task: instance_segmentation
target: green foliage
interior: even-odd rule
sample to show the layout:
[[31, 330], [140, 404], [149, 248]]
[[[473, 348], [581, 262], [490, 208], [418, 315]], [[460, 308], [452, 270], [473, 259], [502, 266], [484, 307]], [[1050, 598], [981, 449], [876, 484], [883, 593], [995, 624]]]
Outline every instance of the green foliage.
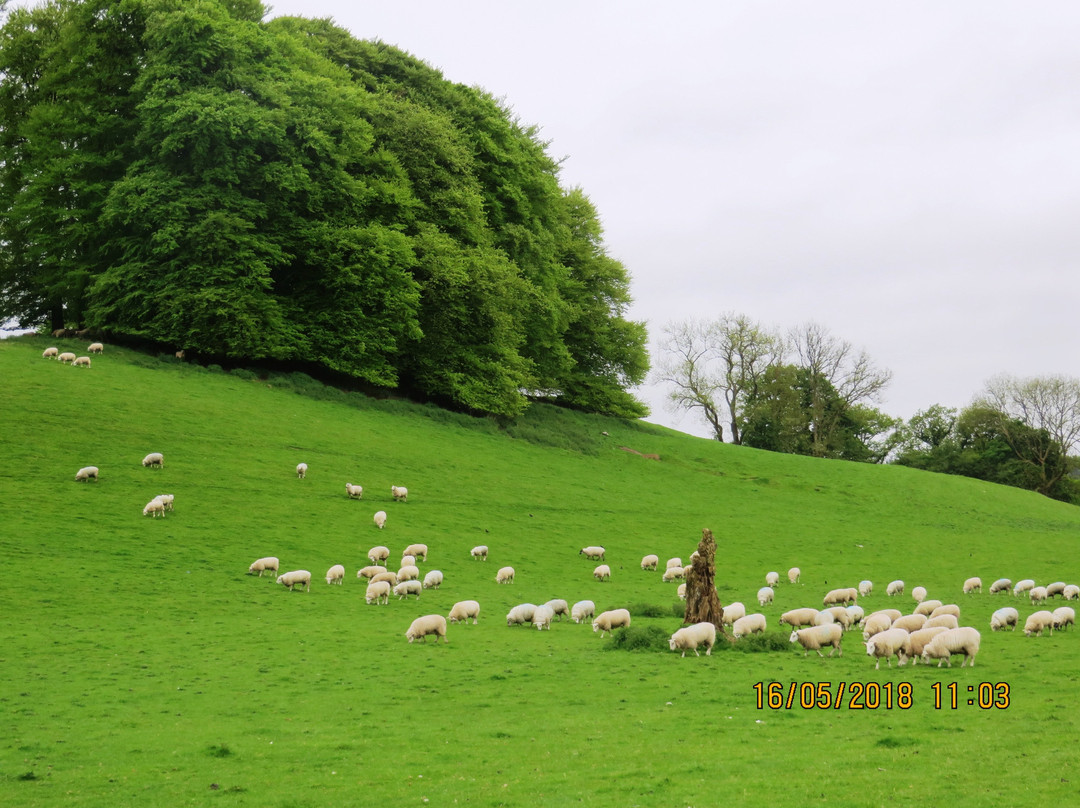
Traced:
[[633, 624], [629, 626], [615, 631], [612, 636], [611, 643], [607, 646], [607, 650], [656, 652], [669, 652], [669, 639], [671, 632], [655, 625], [638, 626]]

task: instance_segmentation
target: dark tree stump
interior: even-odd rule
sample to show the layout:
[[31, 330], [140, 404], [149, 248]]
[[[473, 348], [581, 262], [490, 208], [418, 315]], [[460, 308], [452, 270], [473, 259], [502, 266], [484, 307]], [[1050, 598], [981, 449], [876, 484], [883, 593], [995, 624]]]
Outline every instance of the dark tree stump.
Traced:
[[703, 529], [703, 536], [698, 548], [698, 556], [692, 560], [690, 572], [686, 575], [686, 606], [684, 620], [686, 624], [705, 622], [713, 623], [722, 635], [723, 631], [722, 621], [723, 611], [715, 586], [715, 566], [716, 544], [710, 529]]

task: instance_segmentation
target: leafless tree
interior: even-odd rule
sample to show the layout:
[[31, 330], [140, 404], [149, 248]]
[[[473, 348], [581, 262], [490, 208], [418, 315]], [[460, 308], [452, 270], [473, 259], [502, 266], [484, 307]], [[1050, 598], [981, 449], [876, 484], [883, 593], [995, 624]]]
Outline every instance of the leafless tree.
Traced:
[[1030, 427], [1045, 430], [1065, 454], [1074, 454], [1077, 442], [1080, 438], [1080, 379], [1058, 376], [1036, 377], [1021, 379], [1007, 375], [1000, 375], [987, 381], [984, 394], [978, 403], [1000, 412], [1009, 418], [1018, 420]]

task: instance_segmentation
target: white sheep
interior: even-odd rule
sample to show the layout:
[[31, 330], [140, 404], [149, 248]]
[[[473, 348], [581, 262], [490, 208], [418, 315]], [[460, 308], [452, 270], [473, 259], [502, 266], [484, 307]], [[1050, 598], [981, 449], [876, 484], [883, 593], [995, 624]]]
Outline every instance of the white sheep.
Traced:
[[414, 620], [405, 634], [410, 644], [416, 639], [426, 643], [426, 635], [436, 635], [436, 643], [441, 636], [445, 644], [449, 642], [446, 636], [446, 617], [432, 614], [419, 617]]
[[887, 630], [891, 627], [893, 620], [889, 615], [881, 613], [873, 613], [865, 618], [864, 625], [863, 638], [866, 642], [873, 636]]
[[1007, 592], [1011, 589], [1012, 585], [1011, 579], [1005, 578], [994, 580], [989, 589], [989, 593], [994, 594], [1002, 592]]
[[345, 487], [347, 494], [350, 498], [362, 499], [363, 487], [360, 485], [350, 483], [346, 483]]
[[963, 594], [970, 594], [974, 592], [982, 592], [982, 582], [980, 577], [971, 577], [966, 579], [963, 585]]
[[377, 565], [380, 561], [385, 561], [389, 558], [390, 552], [388, 548], [380, 545], [381, 546], [374, 546], [368, 551], [367, 556], [372, 565]]
[[423, 588], [420, 580], [408, 579], [399, 582], [393, 589], [394, 594], [400, 599], [407, 599], [409, 595], [415, 595], [418, 599], [421, 594]]
[[904, 593], [905, 585], [903, 580], [894, 580], [888, 584], [886, 591], [887, 596], [901, 595]]
[[913, 612], [916, 614], [922, 614], [929, 617], [935, 609], [944, 604], [940, 600], [932, 599], [925, 599], [917, 605]]
[[550, 631], [550, 625], [554, 616], [554, 612], [551, 607], [545, 604], [536, 607], [533, 616], [532, 623], [539, 630], [546, 628]]
[[579, 555], [583, 555], [590, 560], [605, 560], [605, 549], [601, 546], [588, 546], [579, 550]]
[[684, 567], [671, 567], [666, 569], [662, 576], [662, 582], [669, 583], [684, 578]]
[[488, 556], [488, 546], [484, 545], [480, 545], [472, 548], [470, 552], [471, 557], [475, 560], [479, 560], [486, 561]]
[[759, 613], [753, 613], [740, 618], [734, 621], [732, 629], [734, 639], [738, 639], [744, 636], [756, 633], [763, 633], [766, 629], [766, 620], [764, 615]]
[[902, 612], [898, 609], [890, 608], [876, 610], [872, 614], [883, 614], [889, 617], [890, 622], [895, 620], [902, 616]]
[[75, 476], [75, 481], [88, 481], [91, 479], [97, 481], [99, 477], [99, 468], [95, 466], [88, 466], [78, 470]]
[[1062, 594], [1065, 600], [1076, 600], [1080, 599], [1080, 586], [1070, 584], [1065, 587]]
[[278, 583], [284, 585], [291, 591], [299, 584], [303, 590], [310, 592], [311, 573], [306, 570], [295, 570], [280, 575], [277, 579]]
[[58, 355], [58, 360], [62, 363], [74, 362], [76, 358], [76, 354], [69, 352], [63, 352]]
[[682, 600], [686, 601], [686, 583], [683, 583], [678, 586], [677, 591], [677, 596]]
[[150, 515], [154, 518], [160, 515], [164, 518], [166, 509], [164, 503], [159, 500], [155, 499], [145, 505], [142, 512], [144, 516]]
[[418, 543], [408, 545], [403, 552], [403, 554], [414, 556], [417, 559], [425, 562], [428, 554], [428, 547], [426, 544]]
[[399, 581], [406, 581], [419, 579], [420, 573], [418, 567], [410, 565], [399, 568], [397, 573]]
[[387, 519], [387, 515], [385, 511], [380, 510], [374, 514], [373, 519], [374, 523], [380, 530], [383, 529]]
[[365, 593], [365, 602], [368, 604], [388, 604], [391, 591], [391, 586], [389, 582], [385, 581], [375, 581], [368, 584]]
[[1063, 595], [1066, 585], [1064, 582], [1056, 582], [1049, 584], [1045, 587], [1046, 597], [1048, 599], [1058, 595]]
[[593, 572], [593, 577], [600, 581], [609, 580], [611, 576], [611, 571], [609, 565], [605, 564], [596, 566]]
[[771, 571], [766, 574], [766, 584], [770, 587], [775, 587], [779, 584], [780, 578], [779, 572]]
[[423, 589], [439, 589], [444, 579], [443, 573], [439, 570], [430, 570], [425, 576], [423, 580]]
[[951, 614], [940, 614], [936, 616], [928, 618], [923, 625], [923, 628], [943, 627], [952, 629], [959, 627], [958, 616]]
[[873, 593], [873, 583], [869, 580], [861, 580], [858, 585], [858, 592], [860, 597], [864, 597]]
[[58, 348], [54, 347], [48, 347], [43, 351], [42, 358], [56, 358], [59, 353]]
[[702, 645], [706, 645], [706, 656], [710, 656], [716, 640], [716, 626], [710, 622], [701, 622], [680, 629], [673, 633], [669, 639], [669, 647], [671, 651], [680, 650], [684, 659], [687, 650], [694, 650], [695, 656], [699, 656], [698, 647]]
[[[940, 626], [935, 626], [923, 628], [911, 633], [910, 640], [911, 658], [913, 665], [917, 665], [924, 649], [931, 642], [935, 636], [948, 630], [948, 627]], [[907, 660], [902, 660], [900, 664], [904, 665]]]
[[164, 466], [163, 454], [158, 452], [154, 452], [145, 456], [142, 461], [142, 465], [145, 467], [155, 467], [160, 468]]
[[821, 648], [825, 646], [831, 646], [829, 657], [832, 657], [834, 650], [839, 652], [838, 656], [842, 656], [842, 649], [841, 645], [843, 634], [842, 626], [835, 624], [830, 624], [801, 629], [793, 630], [789, 638], [790, 643], [798, 642], [804, 649], [804, 658], [810, 650], [814, 650], [824, 659]]
[[915, 613], [903, 616], [896, 620], [891, 624], [890, 628], [898, 628], [912, 633], [924, 627], [928, 619], [927, 615]]
[[272, 571], [276, 574], [279, 568], [279, 559], [276, 557], [264, 557], [256, 560], [249, 567], [249, 574], [257, 572], [261, 578], [264, 571]]
[[1052, 613], [1053, 617], [1053, 628], [1063, 630], [1068, 626], [1075, 624], [1075, 610], [1071, 607], [1063, 607], [1056, 608]]
[[1044, 628], [1049, 628], [1051, 634], [1053, 633], [1054, 621], [1054, 617], [1052, 612], [1045, 610], [1033, 612], [1027, 619], [1024, 628], [1024, 632], [1027, 637], [1033, 634], [1040, 636]]
[[848, 607], [837, 606], [839, 607], [831, 607], [825, 610], [833, 616], [834, 622], [840, 625], [845, 631], [851, 628], [855, 621]]
[[499, 569], [496, 575], [496, 583], [501, 584], [510, 584], [514, 583], [515, 577], [515, 569], [511, 566], [507, 566]]
[[1030, 600], [1032, 604], [1044, 602], [1047, 598], [1047, 591], [1046, 587], [1036, 586], [1029, 591]]
[[595, 603], [590, 600], [583, 600], [575, 603], [571, 610], [571, 618], [575, 623], [579, 624], [586, 620], [595, 617]]
[[544, 604], [544, 605], [552, 609], [553, 616], [558, 617], [561, 623], [563, 616], [571, 617], [570, 607], [567, 601], [563, 599], [553, 599]]
[[960, 616], [960, 607], [955, 604], [944, 604], [937, 607], [930, 613], [929, 617], [932, 618], [942, 615], [947, 614], [955, 615], [958, 619]]
[[103, 353], [103, 344], [100, 342], [94, 342], [89, 345], [87, 349], [88, 353], [95, 353], [99, 354]]
[[856, 603], [858, 596], [858, 590], [855, 588], [841, 588], [829, 591], [823, 598], [823, 605], [827, 606], [839, 604]]
[[412, 566], [416, 566], [417, 561], [415, 556], [406, 554], [402, 556], [401, 563], [400, 561], [399, 567]]
[[627, 608], [618, 609], [601, 612], [593, 621], [592, 626], [594, 632], [599, 631], [602, 639], [604, 636], [605, 632], [613, 634], [615, 628], [624, 627], [629, 627], [631, 624], [631, 616]]
[[472, 619], [474, 625], [478, 623], [478, 618], [480, 610], [480, 606], [478, 602], [474, 600], [466, 600], [457, 602], [453, 605], [448, 616], [450, 623], [462, 622], [467, 624], [468, 619]]
[[954, 629], [949, 629], [933, 638], [924, 648], [921, 655], [925, 664], [935, 658], [939, 659], [938, 668], [944, 662], [948, 661], [948, 667], [951, 667], [951, 655], [964, 653], [963, 667], [970, 661], [970, 667], [974, 666], [975, 658], [979, 650], [981, 639], [980, 633], [974, 627], [961, 627]]
[[357, 572], [357, 577], [360, 578], [371, 579], [377, 574], [388, 571], [386, 567], [381, 565], [369, 565], [359, 569]]
[[326, 581], [328, 585], [335, 583], [339, 585], [343, 585], [345, 570], [343, 565], [338, 564], [333, 566], [326, 572]]
[[665, 567], [665, 569], [669, 569], [676, 568], [682, 569], [684, 566], [681, 557], [674, 557], [667, 560]]
[[529, 603], [523, 603], [512, 608], [507, 614], [506, 620], [508, 626], [524, 624], [532, 622], [535, 611], [537, 607], [533, 604]]
[[72, 363], [72, 367], [78, 366], [91, 367], [91, 359], [87, 356], [83, 356], [81, 357], [77, 357]]
[[393, 501], [398, 501], [407, 502], [408, 492], [408, 488], [401, 486], [393, 486], [392, 484], [391, 491]]
[[925, 587], [917, 586], [912, 589], [912, 598], [918, 603], [920, 603], [927, 598], [927, 591]]
[[836, 621], [835, 617], [831, 610], [821, 610], [815, 615], [813, 623], [814, 626], [818, 626], [834, 624]]
[[382, 581], [388, 582], [392, 586], [396, 586], [398, 582], [398, 578], [396, 572], [390, 571], [385, 571], [387, 572], [378, 573], [372, 576], [369, 580], [372, 583]]
[[795, 584], [799, 582], [801, 575], [801, 569], [797, 567], [793, 567], [788, 570], [788, 579], [791, 584]]
[[992, 631], [1002, 630], [1006, 628], [1016, 629], [1019, 619], [1019, 615], [1017, 609], [1010, 607], [1004, 607], [993, 612], [990, 622], [990, 626]]
[[759, 606], [763, 606], [769, 603], [772, 603], [774, 598], [774, 591], [771, 587], [767, 586], [759, 589], [757, 593], [757, 599], [759, 603]]
[[159, 494], [154, 499], [162, 502], [166, 509], [170, 511], [174, 510], [175, 495], [171, 494]]
[[863, 622], [865, 615], [863, 608], [856, 604], [845, 607], [850, 616], [850, 626], [861, 624]]
[[876, 657], [875, 669], [879, 669], [880, 658], [886, 658], [890, 668], [891, 666], [891, 657], [896, 654], [899, 664], [903, 665], [911, 652], [909, 632], [899, 628], [891, 628], [873, 635], [867, 641], [867, 656]]
[[659, 562], [658, 556], [654, 554], [644, 555], [641, 561], [641, 570], [656, 570]]
[[1018, 597], [1022, 593], [1030, 592], [1030, 590], [1034, 588], [1036, 582], [1032, 579], [1022, 579], [1017, 582], [1013, 588], [1013, 595]]
[[296, 467], [296, 472], [299, 479], [305, 479], [308, 468], [308, 464], [301, 462]]
[[733, 625], [735, 621], [745, 616], [747, 612], [745, 606], [742, 602], [734, 601], [723, 608], [722, 624], [727, 625]]

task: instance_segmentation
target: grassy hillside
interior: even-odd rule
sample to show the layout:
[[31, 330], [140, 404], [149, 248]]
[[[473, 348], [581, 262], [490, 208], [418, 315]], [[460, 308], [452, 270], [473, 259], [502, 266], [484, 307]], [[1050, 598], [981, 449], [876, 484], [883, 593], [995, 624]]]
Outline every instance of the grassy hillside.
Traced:
[[[291, 806], [410, 804], [499, 806], [876, 805], [1075, 803], [1080, 797], [1074, 750], [1080, 724], [1074, 701], [1079, 655], [1075, 631], [1039, 638], [990, 633], [989, 614], [1000, 604], [1019, 605], [1022, 619], [1034, 609], [1007, 596], [960, 595], [965, 577], [1080, 581], [1080, 510], [1024, 491], [899, 468], [821, 461], [726, 446], [663, 429], [540, 408], [508, 435], [491, 423], [417, 406], [336, 393], [297, 377], [260, 381], [107, 348], [88, 371], [42, 359], [40, 338], [0, 341], [0, 552], [6, 573], [0, 629], [0, 804], [39, 806], [192, 805]], [[719, 596], [751, 605], [767, 571], [801, 566], [801, 584], [782, 583], [765, 612], [774, 636], [781, 611], [820, 604], [824, 591], [870, 578], [877, 587], [864, 609], [915, 603], [883, 595], [886, 583], [898, 577], [960, 607], [984, 639], [975, 669], [873, 668], [856, 633], [847, 634], [842, 659], [805, 658], [793, 649], [682, 658], [665, 650], [619, 651], [584, 625], [554, 623], [550, 632], [506, 627], [504, 616], [515, 603], [592, 598], [600, 609], [631, 606], [635, 628], [677, 629], [672, 610], [676, 587], [637, 567], [643, 554], [689, 557], [706, 526], [718, 537]], [[394, 560], [413, 541], [431, 546], [422, 570], [441, 569], [447, 582], [419, 599], [366, 607], [356, 573], [372, 544], [387, 544]], [[757, 708], [754, 684], [795, 683], [911, 685], [912, 707], [854, 709]], [[446, 612], [461, 598], [481, 602], [480, 625], [450, 626], [448, 644], [408, 644], [403, 635], [415, 615]], [[271, 554], [314, 575], [311, 593], [294, 592], [245, 572], [252, 559]], [[982, 682], [1009, 684], [1010, 706], [983, 710], [967, 703]], [[578, 548], [604, 544], [613, 580], [598, 584]], [[159, 492], [176, 495], [175, 511], [157, 520], [141, 516], [142, 506]], [[935, 709], [933, 684], [958, 686], [958, 708]], [[336, 562], [347, 566], [344, 587], [328, 587], [321, 577]], [[102, 470], [98, 483], [74, 483], [75, 470], [92, 463]], [[506, 563], [518, 570], [514, 586], [495, 585], [495, 570]], [[468, 549], [483, 542], [492, 548], [488, 563], [471, 561]], [[142, 456], [163, 451], [164, 469], [143, 469]], [[409, 503], [391, 502], [391, 484], [409, 487]], [[361, 502], [346, 498], [346, 481], [365, 486]], [[384, 531], [371, 522], [377, 509], [389, 513]], [[311, 466], [305, 481], [293, 473], [300, 460]]]

